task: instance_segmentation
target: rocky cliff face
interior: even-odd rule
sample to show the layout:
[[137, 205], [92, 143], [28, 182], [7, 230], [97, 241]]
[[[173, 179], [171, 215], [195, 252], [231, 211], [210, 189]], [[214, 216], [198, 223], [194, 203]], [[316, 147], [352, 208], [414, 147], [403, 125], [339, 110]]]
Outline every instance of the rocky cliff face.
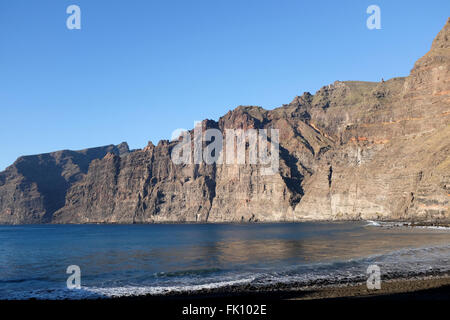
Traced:
[[117, 146], [113, 145], [76, 151], [65, 150], [56, 152], [37, 155], [20, 157], [4, 171], [0, 173], [0, 223], [5, 224], [34, 223], [52, 222], [54, 212], [64, 206], [67, 192], [71, 186], [80, 181], [88, 171], [89, 165], [93, 159], [100, 159], [109, 153], [118, 155], [128, 153], [129, 149], [125, 142]]
[[15, 163], [0, 174], [0, 223], [139, 223], [164, 222], [281, 221], [362, 219], [413, 220], [430, 221], [450, 219], [450, 19], [431, 45], [431, 50], [417, 61], [409, 77], [392, 79], [377, 83], [352, 81], [336, 82], [321, 89], [314, 95], [307, 93], [295, 98], [291, 103], [273, 110], [265, 110], [259, 107], [239, 107], [223, 116], [217, 121], [205, 120], [202, 124], [203, 129], [216, 128], [223, 132], [227, 129], [275, 128], [280, 130], [279, 171], [273, 175], [261, 175], [261, 164], [231, 165], [221, 164], [175, 165], [169, 157], [177, 141], [161, 141], [156, 147], [151, 143], [142, 150], [129, 151], [126, 145], [104, 147], [75, 152], [65, 151], [19, 158]]

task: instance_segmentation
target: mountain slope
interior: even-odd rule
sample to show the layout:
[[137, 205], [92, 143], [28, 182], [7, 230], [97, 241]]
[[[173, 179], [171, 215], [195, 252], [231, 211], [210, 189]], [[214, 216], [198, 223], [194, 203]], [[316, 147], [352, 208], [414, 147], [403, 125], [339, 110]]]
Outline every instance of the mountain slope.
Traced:
[[295, 98], [291, 103], [272, 110], [249, 106], [241, 106], [229, 112], [217, 121], [204, 120], [201, 127], [221, 129], [275, 128], [280, 130], [280, 155], [279, 172], [268, 176], [261, 175], [261, 165], [175, 165], [169, 156], [177, 141], [160, 141], [156, 147], [151, 142], [145, 149], [128, 152], [128, 147], [103, 147], [95, 152], [74, 152], [66, 151], [17, 159], [15, 164], [0, 174], [0, 223], [140, 223], [163, 222], [282, 221], [360, 219], [387, 219], [433, 221], [450, 219], [450, 19], [434, 40], [429, 52], [416, 62], [409, 76], [380, 82], [338, 81], [322, 88], [315, 94], [306, 93]]
[[52, 221], [54, 212], [65, 205], [66, 192], [71, 185], [81, 180], [88, 170], [90, 162], [94, 159], [102, 158], [110, 152], [118, 154], [123, 154], [129, 152], [127, 143], [123, 143], [117, 146], [113, 145], [76, 151], [65, 150], [56, 152], [37, 155], [20, 157], [4, 171], [0, 173], [0, 223], [16, 224], [23, 223], [40, 223]]

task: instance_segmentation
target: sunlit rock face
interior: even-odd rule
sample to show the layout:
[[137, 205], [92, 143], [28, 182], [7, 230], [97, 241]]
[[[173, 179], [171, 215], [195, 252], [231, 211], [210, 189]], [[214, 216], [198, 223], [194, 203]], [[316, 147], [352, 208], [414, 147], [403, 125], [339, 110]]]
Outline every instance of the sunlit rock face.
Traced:
[[375, 219], [433, 221], [450, 219], [450, 19], [434, 40], [430, 51], [417, 61], [408, 77], [378, 82], [338, 81], [322, 88], [314, 95], [306, 92], [289, 103], [273, 110], [265, 110], [259, 107], [241, 106], [229, 112], [217, 121], [206, 120], [201, 123], [202, 131], [209, 129], [279, 129], [279, 168], [273, 175], [261, 175], [261, 164], [174, 164], [170, 155], [178, 141], [160, 141], [156, 146], [151, 143], [142, 150], [129, 150], [126, 144], [76, 151], [62, 151], [42, 155], [22, 157], [0, 174], [0, 223], [131, 223], [285, 221]]
[[53, 221], [53, 214], [65, 205], [67, 193], [72, 186], [83, 180], [89, 169], [90, 163], [95, 159], [101, 159], [109, 153], [118, 155], [125, 154], [129, 152], [127, 143], [123, 143], [117, 146], [113, 145], [76, 151], [65, 150], [37, 155], [20, 157], [4, 171], [0, 173], [0, 223], [14, 224], [27, 223], [43, 223]]
[[304, 186], [305, 194], [294, 211], [297, 218], [328, 219], [413, 219], [428, 220], [449, 219], [450, 181], [450, 38], [450, 19], [433, 42], [431, 50], [423, 57], [419, 59], [408, 77], [392, 79], [385, 82], [371, 84], [353, 83], [339, 83], [319, 91], [314, 98], [326, 104], [328, 108], [311, 112], [312, 118], [323, 131], [329, 133], [337, 143], [324, 156], [319, 162], [318, 168]]

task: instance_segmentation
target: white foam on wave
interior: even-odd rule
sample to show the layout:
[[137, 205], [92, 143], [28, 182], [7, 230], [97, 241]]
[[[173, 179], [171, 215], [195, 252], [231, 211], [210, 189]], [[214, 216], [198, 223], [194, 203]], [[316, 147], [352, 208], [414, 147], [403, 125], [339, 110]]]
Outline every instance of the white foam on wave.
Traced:
[[378, 222], [370, 220], [365, 221], [369, 224], [365, 225], [366, 226], [380, 226], [382, 225]]
[[367, 280], [367, 276], [366, 271], [368, 266], [375, 264], [381, 268], [382, 276], [386, 278], [399, 278], [420, 276], [445, 273], [450, 271], [450, 245], [442, 245], [440, 246], [413, 248], [406, 248], [383, 254], [378, 254], [345, 261], [321, 262], [307, 265], [288, 268], [281, 272], [271, 273], [264, 276], [258, 282], [262, 284], [267, 283], [296, 283], [297, 286], [303, 286], [346, 283], [353, 283]]
[[408, 277], [423, 274], [446, 272], [450, 271], [450, 244], [438, 246], [417, 248], [407, 248], [384, 254], [380, 254], [342, 261], [324, 262], [292, 266], [279, 270], [269, 270], [254, 273], [244, 272], [194, 279], [178, 278], [173, 280], [180, 283], [173, 282], [164, 286], [159, 283], [148, 285], [121, 285], [100, 287], [90, 286], [84, 286], [78, 290], [71, 290], [64, 288], [37, 290], [32, 290], [25, 292], [13, 292], [3, 297], [7, 299], [50, 299], [54, 300], [67, 299], [90, 299], [148, 295], [162, 295], [195, 291], [250, 284], [256, 286], [262, 286], [274, 284], [294, 284], [298, 287], [317, 286], [332, 284], [353, 283], [366, 280], [366, 268], [373, 263], [380, 266], [383, 277]]
[[409, 227], [422, 229], [443, 230], [450, 230], [450, 227], [442, 226], [429, 226], [423, 225], [425, 226], [418, 225], [414, 225], [410, 222], [396, 222], [380, 221], [366, 220], [367, 224], [365, 226], [386, 227]]
[[227, 281], [223, 281], [203, 284], [195, 285], [164, 286], [132, 286], [110, 287], [86, 287], [85, 290], [101, 296], [110, 297], [130, 296], [149, 295], [162, 295], [172, 293], [192, 291], [198, 291], [208, 289], [213, 289], [230, 286], [240, 285], [250, 283], [256, 278], [251, 278]]
[[432, 229], [437, 230], [450, 230], [450, 227], [440, 226], [416, 226], [414, 227], [419, 228]]
[[215, 289], [223, 287], [241, 285], [250, 283], [256, 278], [254, 277], [241, 279], [224, 281], [220, 281], [195, 285], [154, 286], [136, 286], [130, 285], [111, 287], [95, 287], [83, 286], [79, 289], [57, 289], [35, 290], [27, 292], [17, 293], [13, 293], [4, 298], [7, 300], [23, 300], [32, 298], [40, 300], [62, 300], [67, 299], [71, 300], [107, 298], [133, 296], [152, 295], [164, 295], [174, 293], [181, 293], [191, 291], [198, 291], [208, 289]]
[[385, 254], [379, 254], [345, 261], [323, 262], [300, 266], [292, 266], [283, 270], [256, 273], [251, 277], [236, 280], [218, 281], [209, 283], [194, 285], [164, 286], [130, 286], [103, 288], [84, 288], [90, 292], [105, 297], [135, 296], [144, 295], [161, 295], [173, 293], [181, 293], [189, 291], [199, 291], [205, 289], [213, 289], [230, 286], [236, 286], [244, 284], [250, 284], [256, 286], [262, 286], [274, 284], [286, 284], [290, 283], [306, 287], [311, 285], [353, 283], [367, 280], [366, 268], [373, 263], [378, 264], [381, 268], [383, 276], [409, 276], [417, 274], [425, 274], [431, 271], [444, 272], [450, 271], [449, 257], [450, 251], [450, 244], [441, 246], [403, 249]]

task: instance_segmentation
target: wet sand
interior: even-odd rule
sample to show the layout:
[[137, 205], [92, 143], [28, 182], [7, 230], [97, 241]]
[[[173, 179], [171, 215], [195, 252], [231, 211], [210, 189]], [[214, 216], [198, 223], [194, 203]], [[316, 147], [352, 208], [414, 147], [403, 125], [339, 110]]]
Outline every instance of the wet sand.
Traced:
[[[207, 306], [214, 307], [223, 312], [217, 312], [213, 319], [299, 319], [301, 314], [305, 315], [310, 314], [316, 317], [344, 315], [346, 319], [361, 319], [361, 315], [369, 314], [373, 317], [385, 318], [387, 311], [390, 316], [397, 315], [402, 318], [415, 317], [419, 314], [424, 313], [429, 317], [435, 314], [442, 316], [442, 311], [447, 309], [450, 298], [450, 274], [433, 277], [382, 281], [381, 290], [368, 290], [365, 283], [315, 288], [284, 288], [278, 285], [258, 290], [247, 288], [225, 288], [221, 290], [184, 293], [161, 296], [144, 296], [124, 297], [90, 300], [58, 300], [0, 301], [0, 306], [4, 311], [9, 309], [17, 315], [23, 312], [28, 315], [31, 311], [60, 319], [62, 314], [69, 312], [73, 316], [85, 317], [87, 309], [90, 316], [130, 318], [130, 312], [147, 316], [162, 315], [166, 319], [210, 319], [210, 316], [184, 316], [183, 311], [189, 306]], [[265, 315], [230, 315], [225, 312], [229, 304], [236, 305], [264, 305], [267, 311]]]
[[389, 280], [382, 282], [380, 290], [368, 290], [366, 283], [344, 286], [332, 286], [305, 292], [297, 297], [288, 298], [294, 300], [334, 299], [351, 298], [362, 298], [372, 300], [384, 299], [385, 300], [411, 299], [416, 300], [427, 300], [431, 299], [444, 300], [450, 300], [450, 275], [444, 275], [437, 277], [432, 277], [413, 279], [405, 279]]
[[180, 302], [187, 301], [195, 301], [199, 303], [203, 301], [215, 302], [228, 301], [306, 301], [312, 301], [316, 300], [324, 302], [331, 300], [335, 301], [356, 299], [374, 301], [383, 300], [387, 301], [391, 300], [395, 301], [400, 300], [431, 300], [450, 301], [450, 273], [423, 277], [415, 277], [408, 279], [394, 279], [382, 281], [380, 290], [369, 290], [365, 282], [353, 284], [328, 285], [308, 287], [297, 287], [291, 284], [287, 285], [280, 284], [258, 287], [251, 285], [236, 286], [179, 293], [172, 293], [164, 295], [150, 295], [123, 297], [116, 297], [99, 300], [122, 301], [158, 301], [162, 302], [167, 301], [176, 301]]

